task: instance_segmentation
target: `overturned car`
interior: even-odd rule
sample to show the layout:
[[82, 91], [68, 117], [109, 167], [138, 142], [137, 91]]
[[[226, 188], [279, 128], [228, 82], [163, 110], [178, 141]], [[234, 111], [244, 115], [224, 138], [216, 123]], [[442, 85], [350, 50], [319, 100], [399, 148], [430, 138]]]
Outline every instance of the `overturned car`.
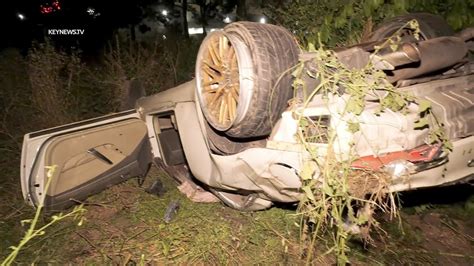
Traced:
[[[418, 117], [415, 112], [378, 112], [379, 102], [368, 96], [365, 108], [359, 116], [360, 127], [355, 133], [339, 110], [349, 99], [344, 95], [327, 98], [317, 94], [308, 101], [303, 100], [304, 96], [293, 91], [292, 68], [300, 61], [312, 57], [311, 53], [302, 53], [290, 32], [278, 26], [246, 22], [232, 23], [221, 31], [210, 33], [203, 42], [198, 54], [195, 79], [179, 86], [157, 94], [139, 99], [134, 110], [119, 113], [27, 134], [24, 138], [21, 165], [21, 182], [24, 199], [34, 207], [43, 202], [48, 209], [61, 209], [115, 184], [136, 176], [145, 176], [151, 164], [164, 168], [180, 182], [200, 193], [210, 193], [231, 207], [242, 210], [258, 210], [267, 208], [276, 202], [292, 203], [301, 200], [301, 174], [306, 150], [296, 136], [299, 120], [295, 113], [312, 121], [318, 121], [318, 137], [311, 141], [322, 157], [329, 147], [324, 132], [331, 129], [337, 132], [337, 140], [331, 149], [337, 150], [339, 160], [346, 160], [350, 150], [354, 150], [357, 156], [352, 167], [386, 171], [391, 175], [390, 188], [393, 192], [470, 181], [474, 175], [474, 61], [468, 57], [473, 48], [474, 29], [470, 28], [456, 34], [438, 17], [427, 14], [412, 14], [391, 19], [376, 30], [369, 41], [355, 46], [336, 49], [335, 56], [349, 68], [359, 68], [371, 62], [386, 73], [386, 82], [394, 85], [399, 90], [429, 101], [433, 112], [442, 122], [444, 131], [452, 144], [452, 151], [448, 153], [440, 145], [427, 143], [428, 129], [414, 129]], [[374, 49], [397, 31], [402, 26], [401, 46], [394, 51], [386, 49], [373, 56]], [[420, 32], [419, 41], [414, 38], [409, 29], [403, 32], [403, 25], [413, 19], [418, 20]], [[313, 76], [307, 75], [303, 78], [308, 88], [315, 88], [319, 81]], [[57, 165], [48, 187], [47, 166]], [[311, 70], [311, 64], [306, 64], [305, 68]]]

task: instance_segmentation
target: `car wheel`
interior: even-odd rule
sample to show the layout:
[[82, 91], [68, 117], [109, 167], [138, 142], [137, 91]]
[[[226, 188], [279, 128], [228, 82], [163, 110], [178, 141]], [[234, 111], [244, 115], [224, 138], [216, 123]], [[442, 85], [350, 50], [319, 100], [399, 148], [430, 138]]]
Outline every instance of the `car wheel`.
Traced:
[[[379, 41], [390, 37], [398, 30], [402, 27], [409, 21], [415, 19], [418, 21], [420, 29], [420, 36], [421, 40], [425, 40], [438, 37], [454, 35], [454, 31], [442, 17], [427, 13], [414, 13], [401, 16], [397, 16], [382, 23], [372, 34], [369, 41]], [[413, 30], [406, 28], [408, 29], [402, 29], [401, 36], [403, 42], [415, 42], [416, 40], [413, 35]]]
[[293, 36], [285, 29], [279, 26], [249, 22], [238, 22], [229, 25], [224, 30], [210, 33], [204, 40], [198, 53], [196, 68], [197, 95], [204, 115], [211, 126], [218, 131], [235, 138], [248, 138], [269, 135], [272, 127], [286, 107], [288, 101], [293, 95], [291, 84], [291, 69], [298, 61], [299, 48]]
[[234, 138], [228, 136], [222, 132], [218, 131], [213, 128], [208, 123], [204, 122], [205, 124], [206, 130], [210, 148], [214, 153], [222, 155], [230, 155], [238, 153], [250, 148], [265, 147], [266, 143], [266, 137], [242, 138]]

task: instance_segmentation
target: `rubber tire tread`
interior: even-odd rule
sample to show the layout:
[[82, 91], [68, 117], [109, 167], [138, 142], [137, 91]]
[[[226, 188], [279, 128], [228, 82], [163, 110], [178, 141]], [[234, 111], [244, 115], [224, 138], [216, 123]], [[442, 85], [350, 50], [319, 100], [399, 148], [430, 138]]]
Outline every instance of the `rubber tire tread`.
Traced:
[[290, 69], [298, 63], [299, 48], [295, 38], [289, 31], [282, 27], [274, 25], [251, 22], [236, 22], [223, 29], [226, 34], [232, 34], [239, 37], [248, 47], [251, 53], [254, 71], [254, 92], [247, 112], [242, 122], [225, 131], [226, 135], [236, 138], [249, 138], [269, 135], [273, 126], [279, 118], [282, 112], [286, 109], [288, 100], [293, 97], [292, 78]]
[[397, 30], [410, 20], [415, 19], [418, 21], [420, 28], [421, 33], [428, 39], [444, 36], [450, 36], [454, 35], [454, 31], [441, 16], [436, 15], [428, 13], [413, 13], [409, 14], [395, 17], [384, 22], [373, 32], [369, 40], [370, 41], [379, 41], [389, 37]]
[[214, 153], [221, 155], [230, 155], [238, 153], [251, 148], [258, 148], [265, 147], [267, 141], [265, 137], [247, 138], [247, 139], [228, 137], [224, 132], [220, 132], [214, 129], [211, 125], [204, 121], [207, 134], [207, 139], [209, 140], [210, 148]]

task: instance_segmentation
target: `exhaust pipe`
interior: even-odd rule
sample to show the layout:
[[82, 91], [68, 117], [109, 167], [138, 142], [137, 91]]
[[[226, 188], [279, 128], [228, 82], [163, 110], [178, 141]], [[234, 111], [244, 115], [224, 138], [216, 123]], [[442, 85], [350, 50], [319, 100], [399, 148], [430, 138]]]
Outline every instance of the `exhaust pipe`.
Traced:
[[457, 33], [456, 33], [455, 37], [456, 36], [462, 39], [466, 42], [471, 40], [474, 39], [474, 27], [472, 27], [463, 30]]
[[400, 50], [382, 56], [382, 58], [395, 67], [401, 66], [405, 66], [405, 67], [387, 71], [387, 78], [389, 82], [393, 83], [399, 80], [420, 76], [424, 74], [450, 67], [462, 61], [468, 53], [468, 48], [463, 39], [456, 37], [440, 37], [416, 43], [406, 43], [401, 46]]
[[419, 62], [421, 60], [420, 56], [420, 52], [417, 48], [416, 46], [411, 43], [405, 43], [401, 45], [401, 46], [397, 51], [386, 54], [381, 56], [380, 58], [384, 61], [388, 63], [390, 68], [386, 70], [394, 70], [395, 68], [396, 67], [408, 64], [413, 63]]
[[[450, 67], [464, 60], [468, 52], [469, 47], [465, 42], [473, 39], [474, 33], [474, 28], [470, 28], [459, 33], [455, 36], [440, 37], [423, 41], [416, 43], [405, 43], [400, 46], [399, 50], [380, 55], [376, 54], [375, 60], [376, 68], [386, 71], [387, 79], [390, 83], [394, 83], [400, 80], [416, 77], [435, 71]], [[354, 47], [335, 49], [336, 55], [340, 61], [349, 68], [354, 68], [359, 69], [365, 66], [370, 60], [370, 52], [374, 50], [374, 46], [378, 42], [372, 42], [352, 46]], [[315, 57], [315, 53], [304, 53], [300, 55], [300, 59], [307, 62], [305, 66], [309, 70], [314, 69], [314, 63], [311, 59]], [[315, 88], [320, 81], [311, 76], [304, 74], [303, 79], [307, 88]]]

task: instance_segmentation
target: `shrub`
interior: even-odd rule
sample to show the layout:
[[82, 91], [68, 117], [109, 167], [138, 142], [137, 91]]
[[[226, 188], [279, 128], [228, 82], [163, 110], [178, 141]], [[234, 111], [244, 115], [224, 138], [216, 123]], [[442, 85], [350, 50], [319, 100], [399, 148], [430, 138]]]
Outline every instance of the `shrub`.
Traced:
[[344, 0], [328, 1], [294, 0], [292, 1], [269, 1], [266, 5], [266, 14], [276, 22], [291, 30], [303, 44], [310, 43], [318, 43], [318, 33], [323, 43], [330, 46], [335, 46], [344, 44], [355, 44], [364, 37], [364, 33], [369, 34], [373, 25], [378, 23], [385, 19], [410, 12], [427, 12], [442, 15], [455, 30], [459, 30], [474, 23], [474, 5], [473, 1], [445, 0], [375, 0]]
[[130, 88], [138, 84], [144, 91], [148, 95], [167, 89], [192, 78], [191, 74], [194, 70], [195, 53], [197, 53], [198, 43], [193, 40], [185, 40], [165, 41], [156, 39], [152, 42], [140, 43], [129, 39], [117, 36], [114, 42], [110, 43], [105, 54], [103, 65], [98, 76], [100, 80], [97, 84], [103, 88], [109, 96], [111, 108], [111, 111], [118, 111], [127, 99], [129, 89], [140, 89], [138, 88]]
[[78, 120], [77, 113], [73, 111], [75, 103], [75, 99], [72, 95], [73, 87], [81, 77], [81, 73], [84, 67], [80, 60], [79, 55], [75, 52], [68, 54], [63, 51], [58, 50], [50, 43], [46, 42], [41, 44], [35, 44], [28, 54], [28, 76], [32, 90], [32, 103], [34, 107], [38, 112], [37, 120], [41, 123], [42, 127], [49, 127], [59, 125]]
[[[17, 153], [19, 147], [21, 147], [21, 140], [18, 133], [23, 133], [38, 126], [34, 118], [34, 112], [31, 101], [31, 88], [27, 76], [27, 62], [17, 49], [10, 48], [1, 51], [0, 56], [0, 107], [2, 111], [0, 119], [0, 145], [2, 148], [2, 152], [12, 152]], [[6, 158], [6, 156], [1, 157]]]

